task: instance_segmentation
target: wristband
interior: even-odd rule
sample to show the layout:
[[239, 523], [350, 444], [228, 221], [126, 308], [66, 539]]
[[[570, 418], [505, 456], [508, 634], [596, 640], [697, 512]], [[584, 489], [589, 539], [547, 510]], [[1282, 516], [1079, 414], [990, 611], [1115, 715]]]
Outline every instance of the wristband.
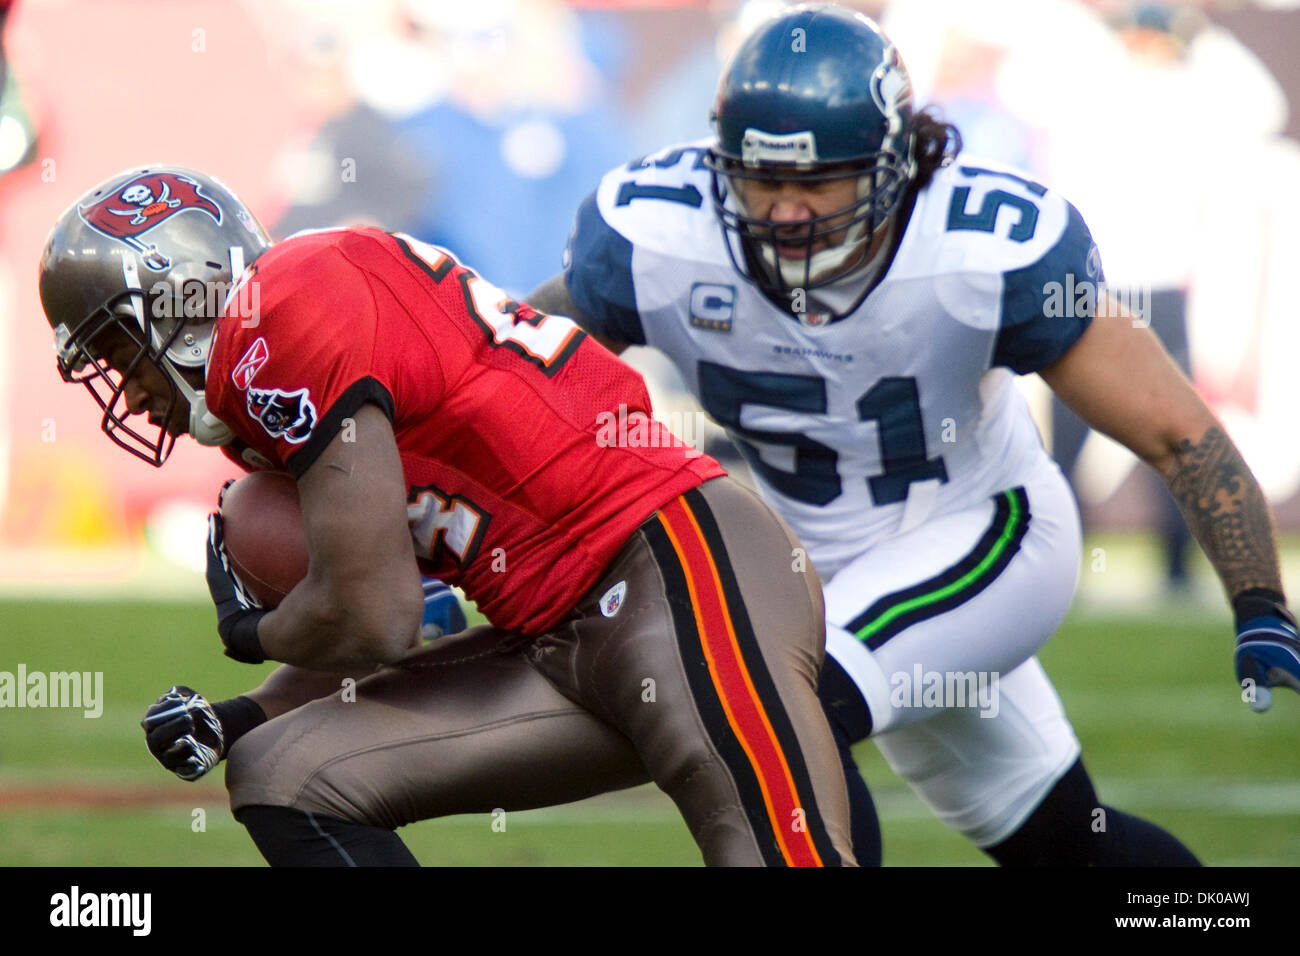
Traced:
[[257, 702], [246, 696], [241, 696], [231, 699], [210, 705], [221, 724], [225, 751], [227, 752], [236, 740], [268, 719], [263, 709]]
[[237, 661], [253, 664], [263, 663], [267, 658], [258, 638], [257, 629], [261, 619], [271, 612], [260, 610], [249, 610], [228, 618], [219, 624], [219, 633], [226, 646], [225, 655]]
[[1295, 619], [1287, 609], [1284, 595], [1271, 589], [1261, 587], [1244, 590], [1234, 597], [1232, 601], [1237, 631], [1242, 630], [1245, 623], [1255, 618], [1264, 617], [1278, 617], [1294, 625]]

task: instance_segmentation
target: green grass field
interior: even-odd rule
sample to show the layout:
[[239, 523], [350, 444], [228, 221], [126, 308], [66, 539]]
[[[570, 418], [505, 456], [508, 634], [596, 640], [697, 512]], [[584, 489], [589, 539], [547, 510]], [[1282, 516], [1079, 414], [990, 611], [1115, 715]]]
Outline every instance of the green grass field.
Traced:
[[[250, 668], [220, 658], [210, 605], [9, 600], [0, 602], [0, 671], [103, 671], [104, 713], [97, 720], [69, 710], [0, 708], [0, 865], [261, 865], [261, 858], [227, 809], [220, 772], [196, 784], [183, 784], [161, 771], [146, 751], [138, 721], [145, 708], [173, 682], [187, 682], [215, 700], [252, 687], [267, 668]], [[1300, 755], [1295, 744], [1300, 699], [1283, 691], [1269, 715], [1256, 715], [1239, 700], [1231, 676], [1231, 633], [1226, 608], [1108, 615], [1077, 612], [1041, 655], [1067, 706], [1103, 800], [1167, 825], [1210, 865], [1289, 865], [1300, 861]], [[487, 815], [424, 822], [401, 831], [415, 854], [427, 865], [699, 865], [698, 853], [669, 801], [654, 788], [642, 788], [563, 807], [508, 815], [502, 832]], [[983, 855], [937, 823], [866, 742], [857, 752], [882, 814], [886, 865], [987, 865]]]

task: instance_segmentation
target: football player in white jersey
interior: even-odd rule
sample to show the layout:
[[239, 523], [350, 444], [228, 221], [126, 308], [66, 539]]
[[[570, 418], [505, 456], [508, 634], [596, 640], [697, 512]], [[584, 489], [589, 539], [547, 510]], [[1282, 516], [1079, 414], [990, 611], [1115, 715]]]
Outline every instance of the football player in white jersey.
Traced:
[[1269, 508], [1239, 452], [1146, 327], [1106, 297], [1100, 258], [1082, 217], [1063, 198], [1021, 175], [961, 157], [957, 130], [912, 107], [910, 82], [896, 51], [871, 20], [833, 6], [788, 7], [744, 41], [722, 76], [714, 111], [715, 141], [672, 148], [610, 172], [578, 211], [563, 271], [528, 297], [538, 309], [573, 316], [613, 350], [647, 344], [671, 357], [707, 412], [727, 429], [750, 466], [759, 489], [793, 527], [825, 583], [829, 650], [821, 696], [841, 744], [853, 800], [855, 853], [864, 865], [882, 857], [875, 811], [847, 746], [868, 736], [937, 815], [1002, 864], [1191, 865], [1197, 858], [1160, 827], [1101, 804], [1081, 760], [1080, 745], [1035, 654], [1064, 619], [1078, 578], [1081, 546], [1077, 507], [1011, 379], [1034, 371], [1087, 421], [1125, 444], [1164, 476], [1232, 601], [1237, 625], [1236, 671], [1256, 709], [1267, 709], [1273, 685], [1300, 689], [1300, 644], [1284, 598]]

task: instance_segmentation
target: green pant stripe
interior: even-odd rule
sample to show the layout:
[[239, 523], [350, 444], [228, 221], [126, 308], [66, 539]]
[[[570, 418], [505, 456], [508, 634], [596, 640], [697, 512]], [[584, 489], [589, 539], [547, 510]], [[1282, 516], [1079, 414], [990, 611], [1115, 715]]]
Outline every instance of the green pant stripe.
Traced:
[[934, 603], [942, 601], [977, 584], [990, 568], [997, 564], [1006, 550], [1019, 535], [1022, 511], [1019, 500], [1013, 491], [1005, 491], [1000, 496], [1010, 509], [1001, 531], [993, 545], [976, 565], [954, 581], [923, 594], [893, 605], [855, 632], [860, 640], [866, 641], [900, 616]]

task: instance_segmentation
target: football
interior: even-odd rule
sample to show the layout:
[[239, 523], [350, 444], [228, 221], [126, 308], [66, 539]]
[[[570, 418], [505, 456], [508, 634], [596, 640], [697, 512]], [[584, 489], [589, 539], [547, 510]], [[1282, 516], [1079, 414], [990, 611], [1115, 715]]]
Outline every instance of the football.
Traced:
[[308, 555], [296, 483], [290, 475], [280, 472], [256, 472], [238, 480], [227, 489], [221, 503], [225, 547], [233, 571], [249, 592], [267, 609], [276, 607], [286, 594], [305, 577], [308, 569]]

